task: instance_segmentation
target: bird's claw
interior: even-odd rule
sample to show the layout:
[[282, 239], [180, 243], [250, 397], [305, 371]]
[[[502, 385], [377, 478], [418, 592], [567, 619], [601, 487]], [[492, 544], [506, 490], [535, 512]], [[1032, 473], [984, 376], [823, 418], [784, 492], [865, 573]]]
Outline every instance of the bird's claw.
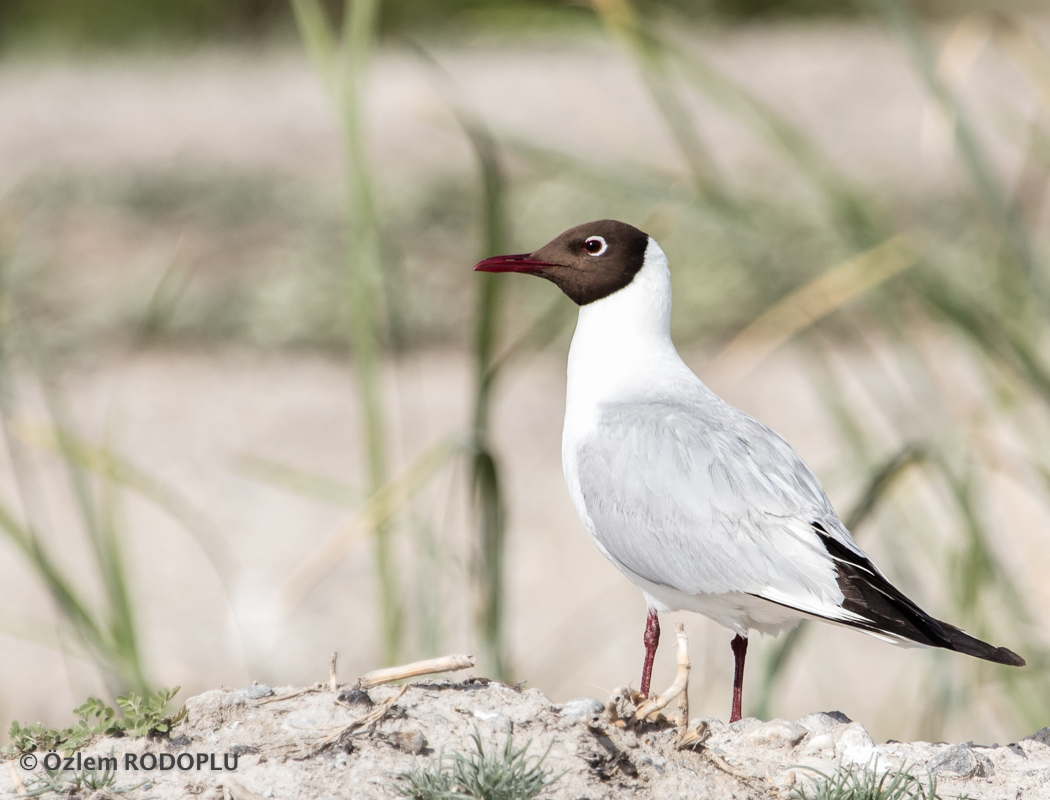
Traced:
[[661, 712], [678, 697], [679, 703], [675, 722], [680, 728], [688, 724], [688, 686], [690, 667], [688, 651], [688, 640], [684, 631], [684, 626], [680, 623], [675, 626], [678, 650], [676, 681], [663, 694], [648, 698], [629, 687], [622, 687], [613, 692], [606, 704], [606, 713], [610, 722], [618, 727], [623, 727], [659, 720]]

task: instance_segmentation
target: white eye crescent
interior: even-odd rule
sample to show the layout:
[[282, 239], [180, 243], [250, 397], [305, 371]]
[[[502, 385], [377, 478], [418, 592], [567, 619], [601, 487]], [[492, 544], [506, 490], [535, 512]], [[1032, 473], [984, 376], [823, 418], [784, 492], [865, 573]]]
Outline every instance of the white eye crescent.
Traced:
[[585, 240], [583, 247], [586, 253], [593, 257], [601, 256], [608, 248], [608, 244], [602, 236], [591, 236]]

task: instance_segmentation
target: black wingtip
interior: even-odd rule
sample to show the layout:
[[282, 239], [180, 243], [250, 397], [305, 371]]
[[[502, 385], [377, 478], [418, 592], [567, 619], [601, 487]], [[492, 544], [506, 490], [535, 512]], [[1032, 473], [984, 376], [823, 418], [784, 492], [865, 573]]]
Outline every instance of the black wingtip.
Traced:
[[844, 623], [864, 630], [885, 633], [925, 645], [943, 648], [1000, 664], [1018, 667], [1026, 666], [1025, 660], [1011, 650], [989, 644], [966, 633], [957, 627], [931, 617], [886, 580], [863, 554], [849, 549], [827, 534], [819, 524], [815, 523], [814, 528], [823, 542], [830, 556], [835, 560], [839, 586], [844, 596], [843, 608], [857, 615], [862, 620]]
[[1007, 648], [994, 646], [980, 640], [947, 623], [941, 622], [941, 626], [944, 631], [946, 643], [939, 645], [954, 651], [1004, 665], [1019, 667], [1027, 666], [1025, 659]]
[[1002, 658], [998, 663], [1009, 665], [1009, 666], [1022, 667], [1026, 666], [1026, 662], [1024, 658], [1006, 648], [997, 648]]

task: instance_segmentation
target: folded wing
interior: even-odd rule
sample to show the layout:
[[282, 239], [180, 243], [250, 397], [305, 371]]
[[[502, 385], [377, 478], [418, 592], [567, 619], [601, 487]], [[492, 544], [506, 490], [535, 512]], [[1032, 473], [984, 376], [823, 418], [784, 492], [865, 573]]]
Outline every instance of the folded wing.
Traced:
[[1009, 650], [991, 646], [929, 616], [888, 582], [843, 527], [813, 472], [779, 435], [700, 386], [694, 395], [602, 406], [596, 429], [580, 443], [577, 455], [580, 488], [594, 536], [613, 560], [643, 579], [691, 595], [741, 592], [890, 639], [947, 648], [1000, 663], [1023, 666], [1024, 660]]

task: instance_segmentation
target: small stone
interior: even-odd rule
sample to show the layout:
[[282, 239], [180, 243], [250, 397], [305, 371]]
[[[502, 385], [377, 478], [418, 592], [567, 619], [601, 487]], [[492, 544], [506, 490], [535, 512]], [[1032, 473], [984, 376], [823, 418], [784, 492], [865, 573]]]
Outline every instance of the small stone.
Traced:
[[664, 759], [657, 757], [655, 758], [648, 755], [642, 755], [641, 761], [648, 764], [661, 774], [665, 772], [666, 761]]
[[[1027, 754], [1021, 746], [1017, 743], [1011, 743], [1005, 746], [1005, 748], [1012, 753], [1024, 759], [1028, 758]], [[1050, 730], [1050, 729], [1043, 729], [1046, 730]]]
[[836, 741], [834, 736], [828, 733], [824, 733], [813, 736], [805, 745], [802, 750], [803, 754], [816, 754], [828, 750], [834, 750], [836, 745]]
[[365, 690], [354, 688], [344, 688], [337, 694], [337, 700], [347, 703], [350, 706], [359, 706], [365, 708], [373, 708], [374, 702]]
[[816, 712], [803, 717], [798, 720], [797, 724], [814, 733], [822, 733], [833, 727], [853, 722], [846, 715], [838, 711], [832, 711], [830, 712]]
[[981, 753], [974, 754], [978, 764], [975, 775], [990, 779], [995, 776], [995, 770], [994, 765], [990, 758]]
[[949, 747], [929, 763], [929, 770], [934, 776], [968, 778], [977, 776], [983, 766], [978, 760], [971, 746], [967, 742]]
[[730, 731], [734, 736], [739, 736], [761, 725], [761, 721], [755, 718], [746, 717], [728, 725]]
[[835, 747], [836, 754], [841, 760], [852, 763], [866, 764], [871, 761], [875, 753], [874, 744], [870, 736], [860, 723], [851, 723], [842, 732]]
[[780, 748], [793, 747], [799, 743], [808, 733], [806, 729], [799, 725], [782, 719], [775, 719], [746, 731], [739, 740], [757, 746]]
[[601, 720], [604, 713], [604, 704], [596, 698], [584, 696], [575, 698], [557, 707], [559, 715], [575, 722], [583, 722], [589, 724], [598, 724]]
[[1050, 746], [1050, 727], [1045, 727], [1037, 732], [1021, 740], [1022, 741], [1033, 741]]
[[403, 751], [413, 755], [418, 755], [426, 748], [428, 743], [424, 735], [418, 730], [397, 732], [393, 737], [394, 743]]
[[243, 703], [274, 695], [273, 688], [263, 684], [254, 684], [235, 691], [230, 695], [235, 703]]

